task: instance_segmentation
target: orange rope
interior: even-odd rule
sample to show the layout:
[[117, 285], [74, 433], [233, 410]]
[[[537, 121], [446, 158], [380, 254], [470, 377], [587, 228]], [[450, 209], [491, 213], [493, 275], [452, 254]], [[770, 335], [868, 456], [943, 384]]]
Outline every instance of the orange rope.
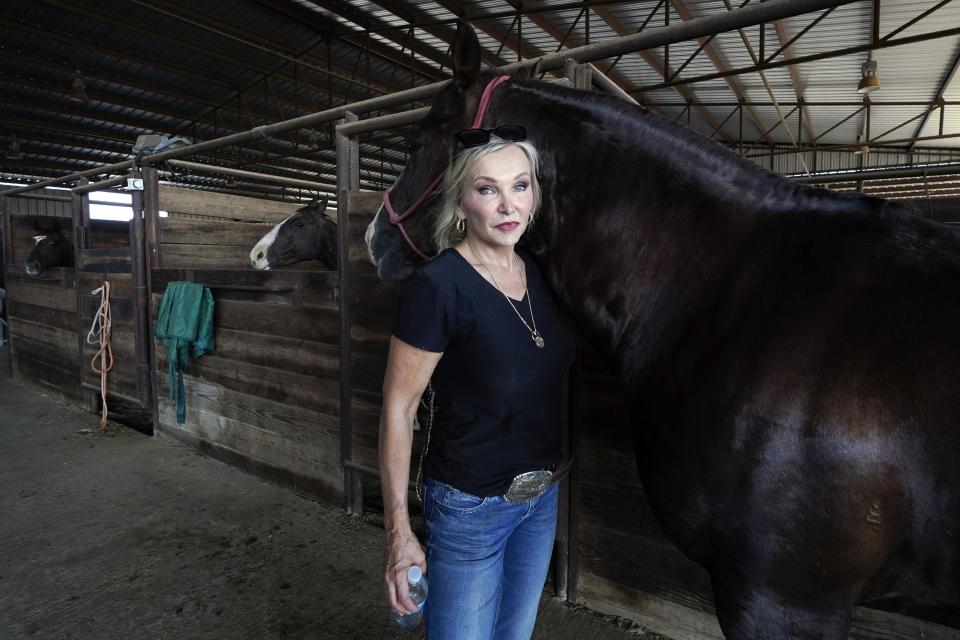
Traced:
[[93, 371], [101, 376], [101, 393], [102, 405], [100, 427], [105, 428], [108, 423], [108, 409], [106, 397], [107, 393], [108, 373], [113, 368], [113, 358], [111, 341], [110, 282], [105, 280], [103, 286], [91, 292], [92, 294], [101, 293], [101, 304], [96, 314], [87, 339], [88, 344], [99, 344], [99, 348], [90, 362]]

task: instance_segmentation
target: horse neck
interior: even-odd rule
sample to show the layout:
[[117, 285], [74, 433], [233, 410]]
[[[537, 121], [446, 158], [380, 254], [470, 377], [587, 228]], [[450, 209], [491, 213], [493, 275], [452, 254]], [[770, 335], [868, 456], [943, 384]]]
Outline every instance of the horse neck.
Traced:
[[[518, 85], [502, 103], [496, 121], [526, 123], [542, 155], [543, 209], [532, 244], [556, 293], [594, 345], [611, 358], [628, 380], [642, 375], [643, 371], [676, 340], [678, 330], [719, 285], [719, 276], [730, 269], [759, 213], [783, 197], [790, 184], [753, 166], [736, 156], [665, 120], [609, 98], [537, 85]], [[537, 114], [535, 121], [523, 114]]]

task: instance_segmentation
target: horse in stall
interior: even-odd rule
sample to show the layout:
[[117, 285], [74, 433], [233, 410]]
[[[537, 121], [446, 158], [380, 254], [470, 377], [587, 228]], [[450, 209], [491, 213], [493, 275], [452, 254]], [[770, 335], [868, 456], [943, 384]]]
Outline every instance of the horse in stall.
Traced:
[[325, 214], [328, 200], [325, 198], [314, 201], [298, 210], [277, 224], [257, 242], [250, 252], [250, 261], [253, 268], [259, 270], [266, 270], [299, 262], [313, 260], [319, 261], [329, 270], [338, 270], [337, 223]]
[[56, 219], [51, 226], [42, 226], [35, 220], [33, 226], [36, 235], [32, 237], [35, 244], [23, 266], [25, 272], [32, 276], [39, 276], [47, 269], [64, 266], [70, 267], [74, 266], [74, 256], [72, 239], [62, 232], [60, 221]]
[[[585, 335], [616, 370], [625, 388], [640, 477], [648, 500], [663, 529], [680, 550], [709, 571], [720, 627], [730, 640], [847, 639], [853, 604], [860, 603], [960, 627], [960, 321], [960, 236], [956, 230], [909, 214], [897, 204], [857, 194], [839, 194], [799, 185], [760, 168], [692, 130], [614, 98], [514, 77], [492, 90], [481, 126], [522, 125], [542, 155], [543, 208], [526, 239], [559, 299]], [[469, 127], [495, 74], [480, 71], [480, 46], [471, 28], [461, 24], [453, 47], [454, 79], [435, 99], [412, 140], [407, 164], [367, 232], [369, 252], [383, 279], [402, 279], [411, 273], [422, 253], [434, 253], [430, 239], [437, 198], [422, 199], [448, 165], [455, 132]]]

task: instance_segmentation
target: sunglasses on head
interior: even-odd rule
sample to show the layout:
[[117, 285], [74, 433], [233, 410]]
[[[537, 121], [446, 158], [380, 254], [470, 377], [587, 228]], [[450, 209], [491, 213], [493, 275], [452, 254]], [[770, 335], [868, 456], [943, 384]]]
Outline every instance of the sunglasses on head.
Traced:
[[524, 127], [519, 125], [504, 125], [492, 129], [476, 128], [465, 129], [455, 134], [456, 139], [466, 148], [474, 147], [488, 143], [492, 134], [506, 141], [513, 142], [521, 141], [526, 139], [526, 131]]

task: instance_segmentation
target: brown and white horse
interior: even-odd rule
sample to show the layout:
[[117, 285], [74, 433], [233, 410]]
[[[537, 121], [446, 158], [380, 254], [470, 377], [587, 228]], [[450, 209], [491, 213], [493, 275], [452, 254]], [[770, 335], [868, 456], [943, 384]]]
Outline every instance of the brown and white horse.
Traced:
[[326, 214], [327, 199], [321, 199], [301, 208], [276, 225], [255, 244], [250, 253], [251, 266], [255, 269], [266, 270], [305, 261], [316, 260], [322, 263], [327, 269], [334, 270], [338, 269], [337, 223]]

